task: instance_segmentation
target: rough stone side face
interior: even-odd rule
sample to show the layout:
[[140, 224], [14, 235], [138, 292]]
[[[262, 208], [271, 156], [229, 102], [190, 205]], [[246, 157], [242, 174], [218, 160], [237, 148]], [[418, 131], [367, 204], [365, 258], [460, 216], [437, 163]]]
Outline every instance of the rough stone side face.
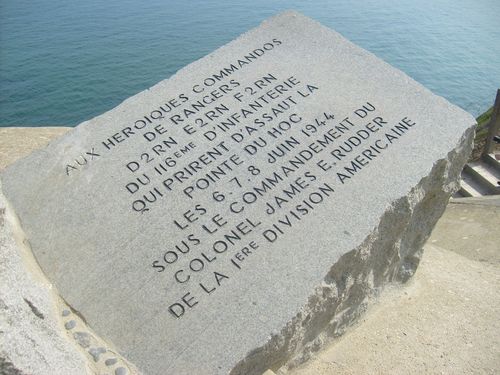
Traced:
[[436, 223], [443, 213], [452, 194], [458, 190], [460, 185], [460, 173], [471, 152], [474, 138], [474, 129], [469, 129], [464, 135], [455, 149], [449, 152], [446, 158], [437, 161], [428, 176], [423, 178], [407, 195], [392, 203], [382, 217], [379, 224], [367, 237], [360, 246], [341, 257], [324, 278], [322, 284], [317, 287], [300, 313], [280, 332], [274, 335], [265, 346], [252, 352], [233, 369], [230, 375], [260, 374], [270, 368], [283, 374], [304, 362], [333, 339], [343, 334], [346, 330], [365, 310], [371, 298], [375, 297], [387, 283], [405, 283], [415, 274], [423, 252], [423, 245], [429, 237]]

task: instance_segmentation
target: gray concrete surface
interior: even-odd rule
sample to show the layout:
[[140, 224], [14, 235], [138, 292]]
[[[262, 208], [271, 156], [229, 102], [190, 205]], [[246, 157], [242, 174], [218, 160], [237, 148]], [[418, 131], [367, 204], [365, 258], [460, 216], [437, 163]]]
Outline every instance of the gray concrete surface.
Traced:
[[452, 199], [445, 212], [436, 226], [432, 237], [430, 243], [439, 247], [452, 250], [456, 253], [473, 260], [485, 262], [499, 266], [500, 264], [500, 196], [486, 196], [477, 198], [466, 198]]

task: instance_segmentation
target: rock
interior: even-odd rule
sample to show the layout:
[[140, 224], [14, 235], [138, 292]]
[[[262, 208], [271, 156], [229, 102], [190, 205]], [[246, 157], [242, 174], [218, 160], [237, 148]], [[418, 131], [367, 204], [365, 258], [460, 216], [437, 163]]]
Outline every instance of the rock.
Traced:
[[39, 265], [71, 307], [89, 326], [146, 374], [262, 374], [265, 370], [292, 367], [302, 362], [347, 328], [364, 310], [367, 303], [387, 282], [406, 281], [416, 271], [422, 246], [458, 184], [459, 174], [471, 150], [475, 119], [329, 29], [297, 13], [289, 12], [279, 15], [159, 84], [129, 99], [114, 109], [82, 124], [45, 148], [10, 166], [1, 176], [4, 192], [16, 212]]

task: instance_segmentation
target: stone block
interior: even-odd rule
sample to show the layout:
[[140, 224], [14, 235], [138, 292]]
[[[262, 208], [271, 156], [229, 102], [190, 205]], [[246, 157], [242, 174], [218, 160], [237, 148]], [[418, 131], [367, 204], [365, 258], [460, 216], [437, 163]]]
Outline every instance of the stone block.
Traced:
[[269, 20], [230, 43], [106, 113], [80, 125], [49, 146], [8, 167], [1, 176], [4, 193], [15, 210], [38, 263], [67, 303], [84, 318], [88, 325], [145, 374], [257, 374], [301, 363], [357, 318], [369, 300], [385, 283], [407, 280], [416, 270], [423, 244], [458, 185], [459, 174], [470, 152], [475, 118], [432, 93], [401, 72], [353, 44], [334, 31], [295, 12], [286, 12]]

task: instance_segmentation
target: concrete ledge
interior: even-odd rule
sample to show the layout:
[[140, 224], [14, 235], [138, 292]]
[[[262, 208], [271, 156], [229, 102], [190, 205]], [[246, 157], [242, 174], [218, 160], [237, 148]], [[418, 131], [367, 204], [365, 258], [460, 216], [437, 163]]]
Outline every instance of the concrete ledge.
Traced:
[[[134, 367], [119, 356], [114, 348], [94, 334], [80, 317], [58, 295], [39, 267], [32, 253], [16, 218], [3, 196], [0, 182], [0, 374], [13, 375], [29, 374], [33, 375], [62, 374], [83, 375], [112, 373], [118, 375], [130, 375], [138, 373]], [[0, 128], [0, 170], [16, 160], [42, 147], [72, 128]]]

